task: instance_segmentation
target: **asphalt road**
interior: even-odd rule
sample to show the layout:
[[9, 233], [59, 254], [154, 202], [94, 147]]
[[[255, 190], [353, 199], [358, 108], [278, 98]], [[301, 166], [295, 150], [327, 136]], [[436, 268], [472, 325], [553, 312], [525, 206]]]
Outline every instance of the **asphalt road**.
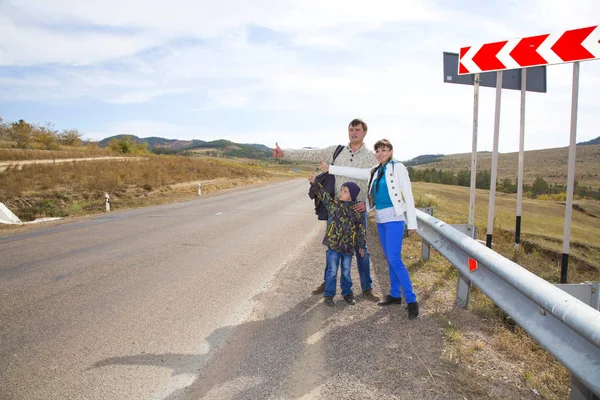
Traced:
[[307, 182], [297, 180], [236, 191], [165, 206], [111, 213], [86, 220], [0, 237], [0, 399], [162, 399], [190, 384], [214, 351], [227, 340], [231, 327], [249, 315], [253, 297], [264, 291], [269, 280], [286, 265], [287, 261], [322, 233], [323, 223], [317, 220], [307, 196]]

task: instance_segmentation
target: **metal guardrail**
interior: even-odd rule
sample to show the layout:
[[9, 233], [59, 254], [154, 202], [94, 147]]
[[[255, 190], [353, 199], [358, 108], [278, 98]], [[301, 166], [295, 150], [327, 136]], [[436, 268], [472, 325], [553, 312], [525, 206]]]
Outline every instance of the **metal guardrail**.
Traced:
[[417, 216], [419, 226], [417, 231], [424, 241], [423, 255], [428, 256], [426, 249], [430, 245], [449, 261], [459, 272], [459, 280], [457, 292], [457, 305], [467, 308], [468, 302], [468, 295], [471, 282], [475, 285], [533, 338], [569, 370], [573, 376], [573, 388], [582, 389], [580, 383], [590, 390], [577, 398], [592, 399], [600, 395], [600, 312], [555, 286], [495, 252], [474, 239], [475, 235], [469, 236], [452, 226], [418, 209]]

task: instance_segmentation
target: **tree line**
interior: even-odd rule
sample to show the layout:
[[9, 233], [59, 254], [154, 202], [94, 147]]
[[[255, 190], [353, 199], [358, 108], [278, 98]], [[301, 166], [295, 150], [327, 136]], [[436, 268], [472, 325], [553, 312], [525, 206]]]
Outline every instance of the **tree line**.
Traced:
[[[0, 141], [6, 141], [11, 142], [13, 147], [20, 149], [49, 150], [57, 150], [62, 146], [71, 147], [94, 146], [98, 146], [98, 142], [82, 139], [82, 134], [76, 129], [55, 130], [53, 124], [49, 123], [45, 125], [35, 125], [27, 122], [22, 119], [14, 122], [6, 122], [0, 116]], [[121, 154], [140, 154], [149, 152], [147, 143], [136, 143], [131, 136], [125, 136], [112, 139], [107, 146], [111, 152]]]
[[[411, 166], [407, 167], [411, 181], [424, 182], [470, 187], [471, 177], [470, 171], [466, 170], [462, 170], [455, 174], [453, 172], [434, 168], [416, 169]], [[566, 185], [556, 184], [552, 184], [538, 176], [531, 185], [523, 184], [523, 192], [526, 197], [535, 198], [544, 195], [557, 195], [566, 193]], [[517, 179], [504, 178], [496, 182], [496, 190], [505, 193], [517, 193], [518, 185]], [[600, 200], [600, 189], [595, 190], [590, 186], [579, 185], [575, 180], [575, 194], [581, 197], [587, 197]], [[486, 170], [484, 171], [477, 171], [476, 180], [476, 188], [489, 190], [491, 185], [491, 172]]]
[[4, 140], [13, 142], [15, 147], [22, 149], [57, 150], [60, 145], [76, 147], [84, 145], [82, 138], [82, 134], [76, 129], [68, 129], [60, 131], [56, 130], [51, 123], [47, 123], [46, 126], [30, 124], [21, 119], [14, 122], [5, 122], [0, 116], [0, 140]]

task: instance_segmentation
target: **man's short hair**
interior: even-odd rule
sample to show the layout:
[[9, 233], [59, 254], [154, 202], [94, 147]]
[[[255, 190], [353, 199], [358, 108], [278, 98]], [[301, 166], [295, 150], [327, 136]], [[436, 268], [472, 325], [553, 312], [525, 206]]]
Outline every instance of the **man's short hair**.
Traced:
[[349, 127], [355, 127], [359, 125], [361, 125], [364, 131], [367, 132], [368, 128], [366, 123], [363, 120], [359, 119], [354, 119], [350, 122]]

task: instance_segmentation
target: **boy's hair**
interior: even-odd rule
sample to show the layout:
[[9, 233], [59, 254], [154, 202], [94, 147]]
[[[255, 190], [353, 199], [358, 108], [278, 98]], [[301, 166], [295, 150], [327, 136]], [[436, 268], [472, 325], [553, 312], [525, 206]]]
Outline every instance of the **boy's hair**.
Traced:
[[377, 149], [384, 148], [388, 148], [391, 150], [393, 150], [393, 146], [389, 140], [385, 139], [381, 139], [375, 143], [374, 148], [375, 152]]
[[359, 125], [361, 125], [364, 131], [367, 132], [368, 128], [366, 123], [363, 120], [359, 119], [354, 119], [350, 122], [349, 127], [355, 127]]

